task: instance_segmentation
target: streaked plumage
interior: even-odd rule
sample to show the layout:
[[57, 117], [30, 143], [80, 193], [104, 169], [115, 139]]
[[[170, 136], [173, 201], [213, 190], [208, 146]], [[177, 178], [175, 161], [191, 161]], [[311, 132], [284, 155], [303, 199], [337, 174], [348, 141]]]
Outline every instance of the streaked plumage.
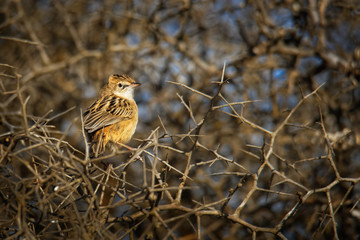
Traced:
[[88, 108], [84, 113], [84, 127], [90, 139], [95, 157], [104, 152], [106, 146], [109, 141], [123, 145], [130, 140], [135, 131], [138, 120], [138, 111], [136, 103], [133, 98], [133, 89], [140, 85], [127, 75], [118, 75], [116, 74], [109, 77], [108, 83], [100, 92], [100, 97], [92, 104]]

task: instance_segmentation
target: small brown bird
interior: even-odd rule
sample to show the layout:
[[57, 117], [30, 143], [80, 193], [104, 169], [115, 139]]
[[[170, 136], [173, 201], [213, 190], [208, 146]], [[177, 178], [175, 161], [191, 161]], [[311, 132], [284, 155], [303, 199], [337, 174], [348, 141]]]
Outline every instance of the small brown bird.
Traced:
[[126, 75], [122, 75], [114, 74], [109, 77], [108, 84], [100, 90], [100, 96], [84, 113], [84, 127], [90, 139], [92, 152], [95, 157], [103, 153], [108, 142], [116, 143], [122, 146], [129, 148], [126, 144], [134, 134], [138, 120], [138, 109], [135, 101], [133, 97], [134, 93], [134, 88], [141, 85], [140, 83], [136, 83], [132, 78]]

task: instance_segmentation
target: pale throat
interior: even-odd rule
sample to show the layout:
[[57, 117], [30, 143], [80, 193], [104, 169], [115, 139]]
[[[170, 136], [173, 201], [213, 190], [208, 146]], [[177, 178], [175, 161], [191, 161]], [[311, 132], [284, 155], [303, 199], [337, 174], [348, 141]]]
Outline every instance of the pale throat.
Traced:
[[119, 97], [125, 98], [131, 100], [133, 100], [134, 93], [134, 89], [130, 87], [127, 87], [129, 88], [124, 91], [121, 91], [117, 89], [117, 90], [114, 91], [114, 94]]

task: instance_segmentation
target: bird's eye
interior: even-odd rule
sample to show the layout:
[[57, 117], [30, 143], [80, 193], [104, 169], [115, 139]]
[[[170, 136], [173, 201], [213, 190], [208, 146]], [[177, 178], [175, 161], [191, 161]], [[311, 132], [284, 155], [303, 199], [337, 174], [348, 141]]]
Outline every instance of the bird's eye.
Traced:
[[122, 88], [123, 86], [120, 82], [118, 85], [119, 88]]

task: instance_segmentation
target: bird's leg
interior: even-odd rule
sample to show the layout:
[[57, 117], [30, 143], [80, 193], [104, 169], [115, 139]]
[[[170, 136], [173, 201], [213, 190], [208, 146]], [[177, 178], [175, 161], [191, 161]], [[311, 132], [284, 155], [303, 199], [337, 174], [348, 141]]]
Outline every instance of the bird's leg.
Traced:
[[[118, 143], [119, 145], [124, 147], [131, 151], [133, 151], [132, 155], [133, 154], [135, 154], [135, 150], [137, 150], [137, 148], [133, 148], [127, 145], [122, 143]], [[138, 160], [141, 160], [141, 157], [139, 155], [135, 158]]]
[[116, 144], [120, 144], [119, 145], [126, 148], [131, 151], [135, 151], [136, 149], [137, 148], [133, 148], [125, 144], [117, 142], [119, 143]]

